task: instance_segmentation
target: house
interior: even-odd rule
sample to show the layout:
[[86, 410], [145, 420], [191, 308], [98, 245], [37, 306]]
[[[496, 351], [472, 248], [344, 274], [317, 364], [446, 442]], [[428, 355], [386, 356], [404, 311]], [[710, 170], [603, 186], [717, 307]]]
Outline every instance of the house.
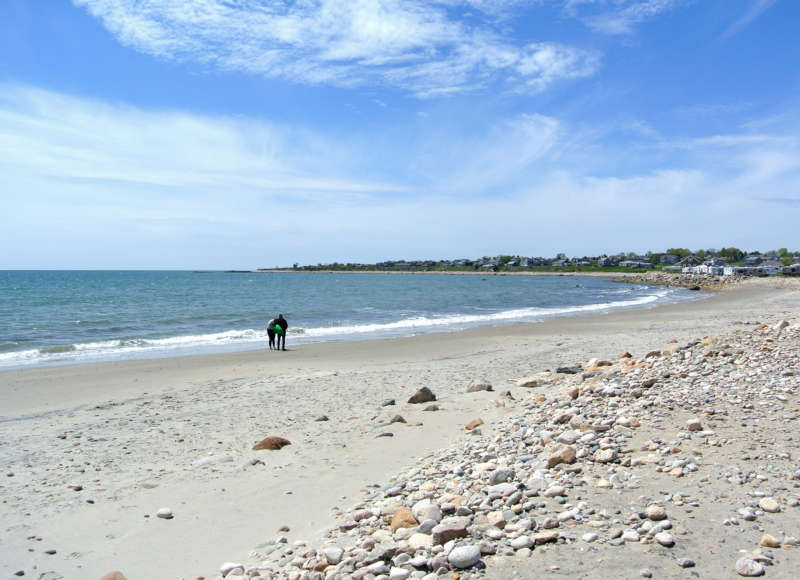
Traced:
[[800, 264], [791, 264], [793, 265], [786, 266], [782, 268], [782, 273], [785, 275], [800, 275]]
[[764, 261], [760, 255], [749, 255], [744, 258], [745, 264], [749, 266], [757, 266], [759, 265]]
[[655, 266], [649, 262], [634, 260], [626, 260], [619, 262], [619, 266], [623, 267], [634, 268], [641, 268], [643, 269], [648, 268], [652, 268]]
[[557, 259], [559, 260], [555, 260], [550, 264], [553, 266], [560, 267], [564, 267], [570, 265], [570, 261], [567, 259]]
[[605, 267], [609, 267], [614, 266], [616, 262], [611, 258], [607, 256], [602, 256], [604, 257], [599, 258], [597, 262], [598, 266]]
[[662, 264], [670, 265], [678, 263], [680, 259], [678, 255], [666, 253], [668, 254], [662, 254], [659, 261]]

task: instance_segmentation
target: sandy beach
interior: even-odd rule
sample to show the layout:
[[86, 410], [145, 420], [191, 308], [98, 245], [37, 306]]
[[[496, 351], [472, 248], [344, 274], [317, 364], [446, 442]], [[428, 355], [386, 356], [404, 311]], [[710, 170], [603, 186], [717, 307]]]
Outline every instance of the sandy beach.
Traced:
[[[9, 578], [19, 571], [32, 578], [98, 578], [112, 570], [121, 570], [128, 580], [216, 577], [223, 561], [246, 561], [250, 552], [282, 536], [290, 546], [297, 541], [319, 544], [336, 519], [418, 460], [470, 438], [463, 425], [479, 416], [484, 422], [481, 436], [491, 438], [494, 427], [522, 413], [520, 406], [498, 402], [498, 392], [508, 388], [517, 402], [531, 396], [531, 390], [515, 386], [517, 379], [596, 358], [616, 360], [624, 350], [637, 357], [670, 344], [683, 344], [733, 330], [742, 324], [800, 320], [800, 283], [755, 280], [699, 301], [603, 315], [551, 320], [542, 323], [386, 340], [289, 346], [289, 352], [254, 351], [232, 354], [31, 369], [0, 373], [0, 457], [3, 470], [0, 543], [0, 573]], [[494, 578], [535, 576], [515, 562], [491, 565], [481, 573]], [[405, 402], [420, 387], [428, 387], [437, 395], [436, 412]], [[253, 444], [268, 436], [282, 436], [292, 443], [278, 451], [252, 451]], [[570, 569], [555, 551], [541, 566]], [[768, 577], [791, 577], [792, 566], [782, 562]], [[787, 547], [780, 556], [800, 565], [799, 548]], [[492, 383], [494, 391], [465, 392], [472, 382]], [[639, 577], [640, 559], [634, 558], [622, 577]], [[689, 577], [690, 571], [674, 568], [653, 577]], [[792, 392], [786, 408], [800, 405], [797, 391]], [[785, 532], [800, 537], [796, 508], [793, 527]], [[162, 507], [172, 511], [172, 519], [156, 517]], [[732, 570], [729, 553], [719, 555]], [[406, 423], [389, 423], [399, 413]], [[583, 569], [584, 577], [601, 577]]]

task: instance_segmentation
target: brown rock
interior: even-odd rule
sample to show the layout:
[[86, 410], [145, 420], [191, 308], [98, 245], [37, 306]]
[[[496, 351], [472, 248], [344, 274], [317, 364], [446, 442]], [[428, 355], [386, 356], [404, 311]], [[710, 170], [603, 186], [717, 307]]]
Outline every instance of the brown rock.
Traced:
[[398, 415], [393, 416], [389, 423], [407, 423], [407, 422], [402, 416], [398, 414]]
[[123, 573], [119, 571], [112, 571], [102, 576], [100, 580], [127, 580]]
[[655, 350], [647, 353], [644, 358], [647, 359], [647, 358], [658, 357], [661, 355], [661, 351], [657, 350]]
[[781, 543], [779, 540], [769, 534], [764, 534], [760, 541], [760, 546], [765, 547], [772, 548], [776, 548], [780, 547]]
[[620, 359], [628, 359], [632, 358], [632, 354], [626, 351], [626, 352], [621, 353], [619, 356]]
[[281, 437], [271, 436], [264, 439], [253, 446], [252, 450], [278, 450], [287, 445], [291, 445], [290, 441]]
[[393, 532], [401, 528], [411, 528], [417, 526], [418, 522], [410, 509], [404, 506], [400, 506], [395, 512], [392, 518], [390, 525]]
[[576, 452], [574, 448], [568, 445], [564, 445], [559, 448], [548, 458], [547, 467], [552, 468], [561, 463], [572, 463], [576, 457]]
[[473, 420], [466, 424], [465, 429], [468, 430], [472, 430], [481, 425], [484, 424], [483, 420], [479, 418]]
[[642, 382], [641, 386], [644, 388], [649, 388], [656, 384], [657, 383], [657, 379], [653, 378], [646, 380]]
[[572, 399], [576, 399], [579, 395], [580, 393], [580, 389], [576, 386], [572, 386], [567, 392], [568, 397]]
[[557, 531], [548, 531], [544, 532], [541, 532], [534, 535], [533, 538], [535, 544], [539, 545], [547, 543], [556, 542], [561, 534]]
[[409, 397], [408, 403], [415, 404], [423, 403], [432, 401], [436, 401], [436, 397], [428, 387], [421, 387], [410, 399]]
[[442, 545], [451, 540], [468, 536], [467, 528], [470, 523], [469, 518], [463, 517], [450, 517], [444, 519], [432, 529], [433, 545]]

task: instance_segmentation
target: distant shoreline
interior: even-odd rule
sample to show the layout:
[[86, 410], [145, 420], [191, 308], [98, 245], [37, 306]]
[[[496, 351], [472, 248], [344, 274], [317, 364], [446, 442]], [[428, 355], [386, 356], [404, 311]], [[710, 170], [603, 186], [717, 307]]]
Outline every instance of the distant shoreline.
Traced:
[[375, 274], [398, 275], [448, 275], [485, 276], [572, 276], [595, 277], [617, 277], [630, 275], [631, 272], [612, 271], [606, 272], [584, 272], [536, 271], [502, 272], [465, 271], [449, 270], [423, 270], [419, 271], [413, 270], [320, 270], [271, 269], [269, 270], [226, 270], [225, 273], [238, 274], [270, 274], [274, 273], [311, 274]]

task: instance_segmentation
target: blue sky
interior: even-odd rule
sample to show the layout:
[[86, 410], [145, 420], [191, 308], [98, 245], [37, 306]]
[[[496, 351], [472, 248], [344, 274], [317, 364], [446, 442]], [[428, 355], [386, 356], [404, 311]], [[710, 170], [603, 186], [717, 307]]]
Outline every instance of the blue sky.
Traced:
[[800, 249], [797, 232], [800, 221], [800, 49], [797, 38], [800, 4], [787, 0], [443, 0], [437, 2], [356, 0], [257, 1], [239, 0], [4, 0], [0, 10], [0, 268], [238, 268], [406, 258], [474, 257], [501, 253], [590, 255], [623, 251], [658, 251], [678, 245], [694, 248]]

